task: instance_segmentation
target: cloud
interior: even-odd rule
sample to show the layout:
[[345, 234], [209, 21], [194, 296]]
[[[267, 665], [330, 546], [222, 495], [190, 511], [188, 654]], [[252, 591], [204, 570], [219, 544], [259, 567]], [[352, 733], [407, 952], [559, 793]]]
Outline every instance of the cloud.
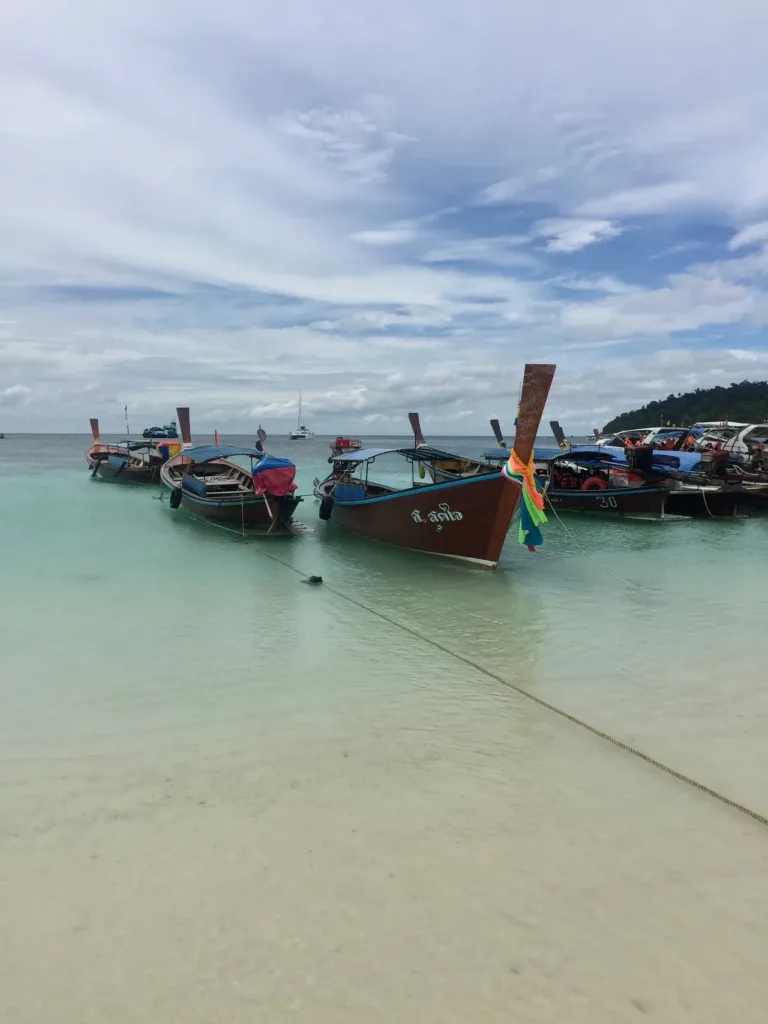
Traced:
[[421, 258], [423, 263], [483, 263], [523, 267], [535, 267], [538, 261], [532, 255], [519, 251], [531, 241], [528, 235], [501, 235], [489, 237], [482, 237], [447, 240], [428, 250]]
[[523, 191], [524, 183], [518, 179], [511, 178], [493, 183], [485, 188], [476, 195], [473, 201], [479, 205], [494, 205], [507, 203], [514, 199]]
[[355, 240], [367, 245], [382, 246], [406, 244], [416, 238], [416, 230], [415, 225], [406, 221], [401, 221], [384, 228], [363, 230], [354, 233], [351, 237]]
[[591, 245], [617, 237], [624, 231], [620, 226], [605, 220], [593, 220], [574, 218], [555, 218], [540, 221], [533, 225], [532, 232], [535, 237], [547, 239], [544, 250], [551, 253], [575, 253]]
[[579, 207], [578, 212], [586, 216], [607, 217], [634, 217], [661, 214], [673, 209], [679, 210], [694, 203], [700, 197], [697, 185], [692, 182], [670, 182], [661, 184], [625, 190], [600, 198], [587, 201]]
[[369, 184], [382, 182], [386, 179], [388, 168], [398, 148], [409, 141], [408, 136], [381, 126], [362, 110], [348, 110], [338, 111], [326, 108], [287, 112], [274, 120], [278, 127], [285, 135], [315, 146], [319, 155], [349, 175]]
[[31, 389], [23, 385], [17, 384], [0, 390], [0, 404], [6, 408], [28, 402], [29, 398], [33, 393]]
[[[439, 20], [423, 0], [347, 5], [329, 19], [308, 0], [295, 0], [290, 9], [231, 0], [208, 4], [135, 0], [126, 7], [79, 0], [76, 17], [52, 0], [0, 6], [0, 305], [0, 394], [5, 403], [3, 428], [79, 429], [91, 413], [113, 418], [127, 400], [137, 416], [166, 417], [183, 398], [222, 426], [262, 415], [290, 419], [301, 386], [317, 429], [353, 429], [361, 422], [399, 424], [402, 402], [422, 401], [435, 430], [445, 430], [463, 410], [462, 429], [477, 429], [494, 403], [513, 402], [525, 358], [554, 358], [571, 413], [594, 408], [589, 386], [575, 388], [587, 350], [592, 374], [607, 374], [599, 407], [641, 400], [653, 383], [666, 388], [683, 370], [665, 361], [668, 351], [686, 351], [693, 366], [722, 351], [711, 372], [734, 364], [729, 352], [760, 352], [766, 320], [768, 256], [759, 246], [768, 214], [768, 73], [764, 62], [765, 14], [756, 2], [700, 3], [693, 21], [685, 0], [653, 0], [617, 11], [607, 0], [553, 1], [546, 9], [487, 1], [478, 15], [457, 0], [445, 0]], [[602, 245], [631, 230], [632, 244]]]
[[588, 331], [594, 335], [626, 338], [637, 335], [667, 335], [715, 325], [719, 326], [743, 322], [758, 310], [757, 296], [745, 285], [725, 281], [720, 278], [689, 273], [670, 276], [669, 283], [660, 288], [644, 289], [586, 304], [574, 304], [564, 307], [561, 314], [562, 326], [569, 330]]
[[728, 241], [728, 249], [732, 251], [766, 242], [768, 242], [768, 221], [764, 221], [747, 226], [737, 233]]

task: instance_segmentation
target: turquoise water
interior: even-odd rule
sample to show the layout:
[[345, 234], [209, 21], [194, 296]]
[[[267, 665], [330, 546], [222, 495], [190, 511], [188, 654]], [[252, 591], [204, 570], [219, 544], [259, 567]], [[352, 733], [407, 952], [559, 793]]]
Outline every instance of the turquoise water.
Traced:
[[[766, 946], [766, 829], [559, 718], [432, 644], [429, 639], [757, 811], [768, 814], [764, 624], [768, 615], [768, 517], [731, 521], [621, 522], [572, 517], [547, 524], [544, 547], [532, 555], [510, 538], [496, 573], [377, 546], [317, 520], [317, 503], [307, 497], [297, 515], [312, 531], [296, 538], [245, 538], [171, 511], [157, 490], [91, 481], [83, 460], [87, 437], [13, 437], [0, 442], [0, 775], [2, 799], [1, 896], [9, 910], [0, 929], [0, 1016], [20, 1022], [185, 1020], [428, 1021], [509, 1020], [510, 999], [520, 1006], [519, 1021], [758, 1020], [767, 992], [760, 968]], [[270, 443], [270, 451], [296, 459], [301, 493], [326, 469], [327, 439]], [[486, 441], [434, 439], [440, 445], [479, 455]], [[301, 583], [310, 573], [324, 576], [323, 588]]]

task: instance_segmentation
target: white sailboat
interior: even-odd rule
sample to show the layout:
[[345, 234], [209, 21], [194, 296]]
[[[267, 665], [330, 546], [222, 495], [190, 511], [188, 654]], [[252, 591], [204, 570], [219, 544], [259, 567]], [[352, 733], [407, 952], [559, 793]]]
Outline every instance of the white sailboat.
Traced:
[[299, 400], [297, 422], [297, 428], [289, 433], [288, 438], [291, 440], [305, 440], [314, 438], [314, 433], [301, 423], [302, 397], [301, 391], [300, 390]]

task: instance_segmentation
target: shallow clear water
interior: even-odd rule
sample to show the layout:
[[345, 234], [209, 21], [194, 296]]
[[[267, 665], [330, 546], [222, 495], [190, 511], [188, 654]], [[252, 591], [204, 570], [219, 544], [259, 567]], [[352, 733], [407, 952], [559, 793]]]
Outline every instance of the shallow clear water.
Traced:
[[[510, 538], [497, 573], [376, 546], [318, 521], [314, 499], [305, 500], [299, 517], [315, 531], [296, 538], [244, 539], [170, 510], [157, 490], [90, 480], [82, 455], [87, 437], [14, 437], [0, 441], [0, 822], [0, 1019], [39, 1024], [96, 1021], [503, 1021], [762, 1021], [768, 985], [762, 978], [768, 919], [767, 829], [568, 723], [421, 638], [428, 638], [736, 800], [768, 815], [764, 625], [768, 612], [768, 518], [723, 522], [613, 522], [574, 517], [545, 526], [545, 546], [532, 555]], [[303, 494], [326, 468], [327, 439], [269, 446], [296, 459]], [[467, 439], [453, 444], [470, 456], [488, 445]], [[324, 576], [323, 588], [301, 583], [310, 573]]]

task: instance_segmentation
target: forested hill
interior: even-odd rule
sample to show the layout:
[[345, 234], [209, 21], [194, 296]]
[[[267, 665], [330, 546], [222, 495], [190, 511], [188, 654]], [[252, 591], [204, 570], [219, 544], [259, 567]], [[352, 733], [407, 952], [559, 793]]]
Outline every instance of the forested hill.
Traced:
[[607, 432], [643, 427], [665, 425], [688, 426], [698, 421], [729, 420], [748, 423], [759, 423], [768, 422], [768, 383], [764, 381], [757, 382], [743, 381], [729, 386], [700, 389], [685, 394], [671, 395], [660, 401], [654, 401], [638, 409], [621, 414], [606, 424], [603, 429]]

